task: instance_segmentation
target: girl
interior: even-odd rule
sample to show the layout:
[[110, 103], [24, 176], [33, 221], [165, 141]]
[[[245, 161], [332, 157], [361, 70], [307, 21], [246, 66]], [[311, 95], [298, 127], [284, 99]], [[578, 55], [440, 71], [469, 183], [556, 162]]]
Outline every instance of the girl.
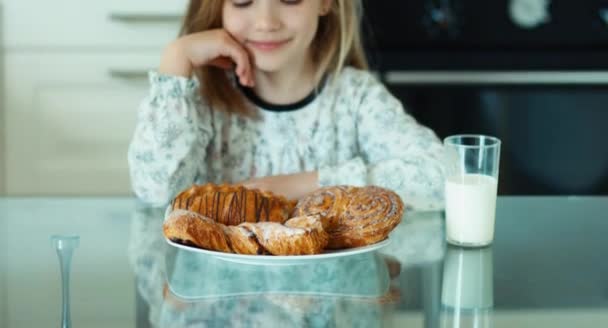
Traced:
[[166, 47], [158, 72], [150, 72], [151, 91], [141, 105], [136, 130], [129, 151], [130, 173], [135, 194], [144, 201], [158, 206], [167, 203], [180, 191], [194, 183], [239, 183], [296, 199], [322, 186], [337, 185], [378, 185], [396, 191], [408, 206], [418, 209], [434, 209], [442, 206], [443, 192], [442, 145], [432, 131], [419, 125], [404, 110], [401, 104], [368, 72], [359, 32], [360, 1], [348, 0], [191, 0], [179, 38]]

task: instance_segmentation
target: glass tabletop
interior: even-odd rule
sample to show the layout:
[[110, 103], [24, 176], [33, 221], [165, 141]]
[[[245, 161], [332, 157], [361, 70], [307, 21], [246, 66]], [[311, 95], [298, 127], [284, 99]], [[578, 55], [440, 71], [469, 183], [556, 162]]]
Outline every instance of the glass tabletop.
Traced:
[[608, 197], [499, 197], [497, 208], [496, 235], [493, 246], [476, 249], [464, 249], [445, 245], [443, 212], [410, 212], [392, 233], [388, 245], [376, 251], [293, 265], [262, 265], [236, 262], [169, 246], [162, 235], [164, 208], [149, 208], [130, 198], [0, 198], [0, 328], [58, 326], [69, 316], [74, 327], [467, 327], [608, 327], [608, 262], [604, 253], [608, 248]]

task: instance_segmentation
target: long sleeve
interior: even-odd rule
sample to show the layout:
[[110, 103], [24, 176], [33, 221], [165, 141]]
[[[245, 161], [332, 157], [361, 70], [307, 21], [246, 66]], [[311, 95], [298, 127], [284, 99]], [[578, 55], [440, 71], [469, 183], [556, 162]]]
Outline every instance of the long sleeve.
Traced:
[[359, 156], [333, 166], [321, 168], [319, 172], [319, 182], [322, 186], [343, 184], [358, 185], [378, 185], [395, 191], [401, 196], [407, 206], [417, 210], [433, 210], [443, 208], [444, 172], [442, 164], [443, 150], [441, 143], [433, 131], [417, 123], [414, 118], [405, 112], [399, 100], [392, 96], [386, 88], [369, 75], [358, 89], [362, 90], [352, 106], [356, 108], [356, 129]]
[[213, 136], [211, 110], [202, 104], [198, 95], [198, 82], [193, 79], [159, 74], [151, 71], [149, 78], [151, 86], [149, 95], [142, 101], [138, 114], [138, 120], [128, 153], [128, 157], [132, 187], [139, 199], [146, 203], [159, 206], [168, 203], [175, 194], [194, 182], [197, 177], [204, 177], [206, 173], [203, 167], [206, 147]]

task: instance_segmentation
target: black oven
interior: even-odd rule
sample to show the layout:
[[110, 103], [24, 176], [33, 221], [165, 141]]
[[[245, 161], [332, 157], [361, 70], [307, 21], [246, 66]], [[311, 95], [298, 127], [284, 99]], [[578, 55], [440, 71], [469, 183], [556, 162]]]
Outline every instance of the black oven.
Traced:
[[395, 95], [399, 97], [418, 120], [434, 129], [440, 137], [460, 133], [479, 133], [495, 135], [503, 141], [499, 190], [500, 194], [544, 194], [589, 195], [608, 194], [608, 46], [608, 0], [430, 0], [388, 1], [364, 0], [366, 42], [372, 65]]

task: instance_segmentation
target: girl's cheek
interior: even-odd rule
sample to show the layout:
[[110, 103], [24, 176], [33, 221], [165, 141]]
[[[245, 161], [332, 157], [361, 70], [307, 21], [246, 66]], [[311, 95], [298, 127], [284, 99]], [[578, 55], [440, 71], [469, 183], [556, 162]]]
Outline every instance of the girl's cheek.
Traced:
[[228, 26], [224, 28], [240, 43], [243, 43], [246, 39], [247, 38], [246, 31], [247, 29], [243, 27], [238, 24], [233, 24], [235, 25]]
[[234, 15], [229, 12], [224, 14], [223, 21], [223, 28], [229, 32], [233, 37], [238, 38], [242, 38], [243, 34], [247, 29], [247, 23], [246, 25], [247, 18], [242, 15]]

